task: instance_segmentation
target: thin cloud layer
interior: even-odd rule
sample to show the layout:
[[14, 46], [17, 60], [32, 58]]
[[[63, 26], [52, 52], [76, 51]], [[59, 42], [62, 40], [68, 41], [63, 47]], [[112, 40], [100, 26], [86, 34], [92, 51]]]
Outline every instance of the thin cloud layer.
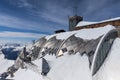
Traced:
[[[118, 13], [120, 13], [120, 10], [116, 10], [116, 12], [116, 13], [115, 13], [112, 11], [116, 9], [119, 9], [120, 1], [118, 0], [99, 0], [101, 1], [97, 0], [40, 0], [42, 1], [38, 0], [18, 0], [15, 2], [10, 2], [10, 3], [15, 5], [19, 7], [20, 7], [20, 6], [28, 11], [30, 11], [32, 15], [36, 15], [40, 17], [42, 17], [47, 20], [61, 24], [66, 25], [67, 23], [67, 16], [70, 16], [75, 14], [75, 12], [74, 7], [77, 6], [78, 8], [78, 9], [77, 13], [85, 18], [85, 20], [101, 20], [107, 18], [111, 16], [113, 17], [119, 16], [119, 14], [116, 14], [117, 12]], [[105, 14], [108, 12], [109, 12], [109, 14]], [[104, 18], [102, 14], [104, 13]], [[113, 15], [115, 14], [117, 16]], [[114, 7], [115, 6], [117, 7]]]
[[31, 33], [17, 32], [13, 32], [7, 31], [4, 31], [0, 32], [0, 37], [6, 37], [19, 38], [39, 38], [46, 35], [43, 34], [39, 34]]
[[[43, 30], [43, 32], [47, 30], [49, 30], [48, 33], [52, 32], [55, 28], [54, 29], [51, 25], [47, 25], [47, 23], [43, 22], [45, 23], [34, 22], [36, 21], [27, 20], [12, 16], [3, 14], [0, 14], [0, 26], [2, 26], [14, 28], [27, 30], [40, 31], [42, 32]], [[43, 28], [44, 25], [45, 28]]]

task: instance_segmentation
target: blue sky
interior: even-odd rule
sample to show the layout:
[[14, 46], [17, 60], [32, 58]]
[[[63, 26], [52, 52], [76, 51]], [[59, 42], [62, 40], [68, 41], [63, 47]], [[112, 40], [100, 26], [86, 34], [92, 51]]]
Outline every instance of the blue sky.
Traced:
[[72, 16], [75, 14], [74, 9], [75, 5], [78, 7], [77, 12], [78, 15], [83, 16], [84, 20], [89, 21], [99, 21], [111, 18], [119, 17], [120, 15], [120, 0], [0, 0], [0, 42], [7, 42], [11, 41], [15, 42], [20, 41], [25, 42], [32, 41], [32, 40], [40, 38], [42, 36], [50, 34], [53, 34], [55, 30], [62, 29], [68, 30], [68, 16]]

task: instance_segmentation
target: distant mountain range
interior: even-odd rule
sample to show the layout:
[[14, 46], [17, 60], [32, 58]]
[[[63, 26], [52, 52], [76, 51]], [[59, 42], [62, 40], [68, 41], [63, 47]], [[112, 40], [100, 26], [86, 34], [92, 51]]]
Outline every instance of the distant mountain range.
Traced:
[[0, 49], [2, 53], [3, 53], [5, 57], [3, 58], [11, 60], [16, 60], [16, 59], [18, 56], [20, 52], [23, 48], [23, 45], [15, 43], [8, 43], [4, 44], [0, 44]]

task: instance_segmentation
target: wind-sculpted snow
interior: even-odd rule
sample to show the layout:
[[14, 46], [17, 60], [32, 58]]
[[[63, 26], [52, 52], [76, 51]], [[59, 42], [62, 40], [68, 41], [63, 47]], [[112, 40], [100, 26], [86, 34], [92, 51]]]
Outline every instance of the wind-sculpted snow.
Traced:
[[[64, 46], [67, 42], [72, 44], [69, 44], [74, 47], [74, 46], [78, 48], [79, 46], [79, 45], [77, 46], [75, 42], [76, 42], [77, 42], [78, 39], [78, 44], [80, 43], [79, 41], [83, 40], [85, 44], [86, 40], [88, 42], [92, 40], [93, 40], [92, 42], [96, 39], [97, 39], [105, 34], [111, 30], [115, 28], [114, 27], [110, 25], [107, 25], [107, 26], [99, 28], [91, 29], [86, 29], [75, 31], [66, 32], [52, 35], [44, 37], [47, 39], [47, 40], [44, 45], [40, 46], [40, 48], [43, 48], [38, 52], [36, 52], [40, 55], [37, 57], [41, 57], [41, 54], [51, 53], [57, 55], [61, 54], [61, 52], [60, 47], [61, 49], [63, 45]], [[72, 38], [73, 41], [71, 41]], [[85, 45], [84, 43], [83, 46]], [[73, 45], [72, 43], [73, 42]], [[74, 44], [75, 43], [75, 46]]]
[[55, 36], [51, 38], [45, 43], [44, 47], [43, 45], [42, 53], [44, 50], [44, 53], [53, 54], [55, 54], [57, 51], [59, 47], [63, 40], [56, 39], [56, 36]]
[[33, 60], [35, 60], [37, 57], [38, 59], [39, 53], [43, 47], [43, 46], [46, 42], [48, 40], [44, 38], [46, 37], [43, 37], [41, 38], [35, 42], [34, 46], [33, 46], [31, 51], [32, 55], [31, 53], [32, 59]]
[[[35, 42], [31, 51], [29, 55], [25, 57], [26, 59], [30, 57], [33, 59], [27, 60], [23, 59], [22, 56], [24, 52], [23, 50], [15, 62], [16, 65], [18, 70], [15, 74], [15, 77], [12, 79], [19, 80], [63, 80], [104, 80], [111, 80], [104, 78], [104, 77], [100, 79], [100, 76], [105, 76], [102, 74], [100, 74], [104, 71], [101, 71], [101, 66], [106, 63], [106, 59], [105, 59], [101, 60], [102, 58], [98, 58], [100, 53], [102, 56], [102, 53], [109, 54], [103, 57], [105, 58], [109, 55], [110, 57], [109, 51], [105, 51], [104, 47], [105, 49], [104, 44], [110, 48], [107, 49], [111, 50], [110, 49], [114, 40], [117, 36], [117, 32], [113, 26], [107, 25], [107, 26], [99, 28], [91, 29], [85, 29], [76, 31], [72, 31], [61, 33], [56, 34], [44, 37]], [[46, 74], [43, 69], [46, 69], [46, 67], [50, 69], [46, 71], [45, 70]], [[23, 68], [22, 70], [21, 67], [22, 69], [21, 65], [22, 63]], [[101, 63], [100, 61], [100, 66], [99, 63], [99, 59], [100, 59]], [[102, 61], [103, 64], [101, 64]], [[47, 66], [44, 65], [47, 64]], [[109, 66], [108, 69], [110, 69]], [[95, 61], [97, 61], [98, 59], [98, 62]]]
[[94, 77], [93, 75], [93, 80], [120, 80], [120, 74], [119, 76], [120, 72], [120, 60], [119, 62], [120, 56], [120, 38], [117, 38], [114, 42], [112, 47], [107, 58], [106, 59], [104, 63], [98, 72]]

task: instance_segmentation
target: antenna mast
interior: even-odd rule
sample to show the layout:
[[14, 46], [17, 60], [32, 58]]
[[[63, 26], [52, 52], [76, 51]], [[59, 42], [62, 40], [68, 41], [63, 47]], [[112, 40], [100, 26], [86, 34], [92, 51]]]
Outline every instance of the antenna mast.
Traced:
[[74, 8], [75, 12], [76, 17], [77, 15], [77, 10], [78, 8], [76, 4]]
[[74, 0], [74, 5], [73, 9], [74, 7], [74, 12], [75, 16], [77, 16], [78, 10], [78, 0]]

